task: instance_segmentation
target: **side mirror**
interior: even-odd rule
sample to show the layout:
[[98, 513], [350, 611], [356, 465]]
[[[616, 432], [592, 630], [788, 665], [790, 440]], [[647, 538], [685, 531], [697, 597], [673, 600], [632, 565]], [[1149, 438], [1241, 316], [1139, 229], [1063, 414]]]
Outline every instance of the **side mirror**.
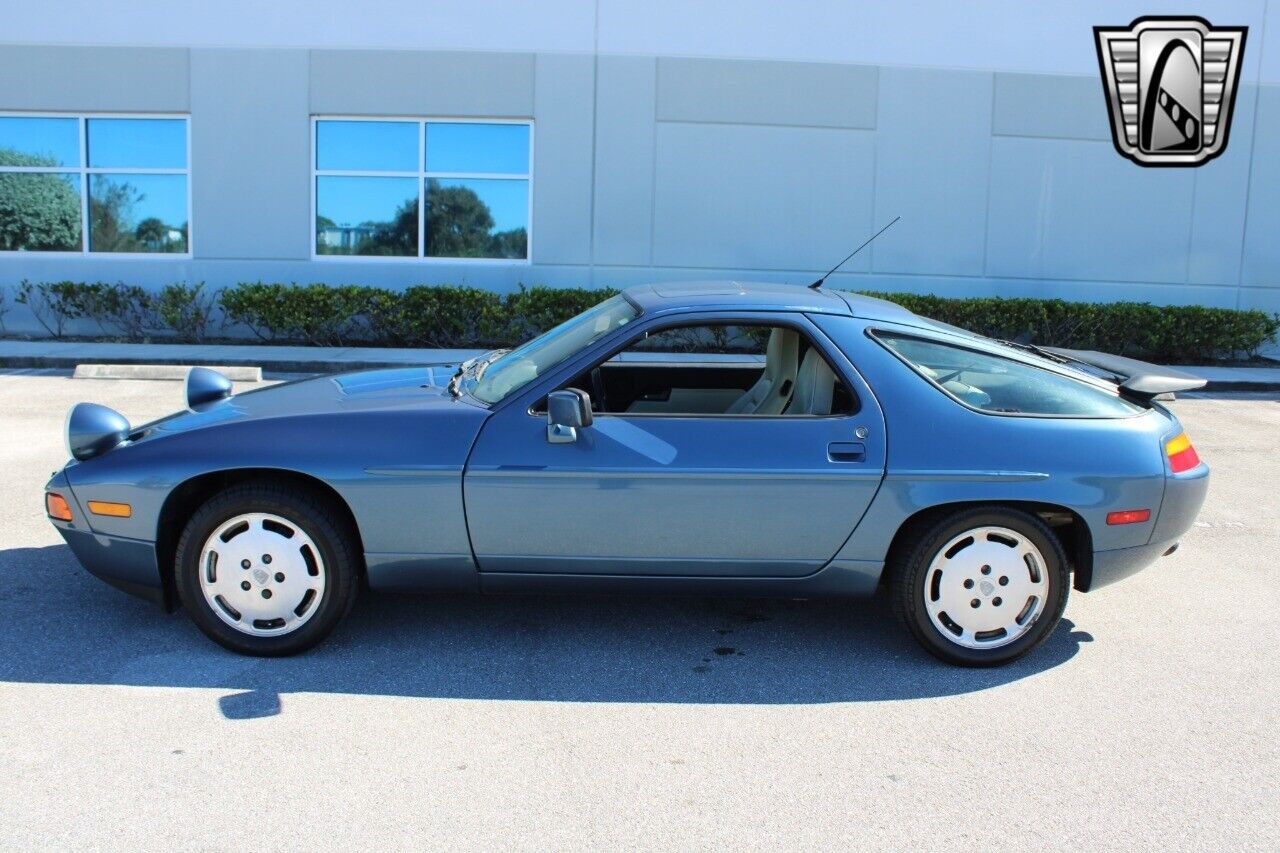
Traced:
[[547, 397], [547, 439], [549, 443], [571, 443], [577, 441], [578, 429], [590, 426], [593, 422], [589, 395], [585, 391], [570, 388], [553, 392]]

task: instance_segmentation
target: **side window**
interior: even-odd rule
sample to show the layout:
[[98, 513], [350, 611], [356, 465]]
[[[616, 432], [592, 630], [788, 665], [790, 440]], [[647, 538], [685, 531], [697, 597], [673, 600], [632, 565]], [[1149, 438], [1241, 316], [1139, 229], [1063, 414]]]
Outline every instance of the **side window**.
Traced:
[[1144, 411], [1141, 407], [1090, 383], [1017, 361], [961, 347], [908, 336], [879, 333], [877, 339], [935, 384], [954, 397], [974, 408], [998, 414], [1028, 414], [1085, 417], [1126, 417]]
[[854, 397], [819, 349], [799, 330], [784, 326], [744, 324], [706, 324], [677, 326], [650, 331], [568, 385], [586, 390], [597, 413], [650, 416], [818, 416], [851, 414], [856, 408]]

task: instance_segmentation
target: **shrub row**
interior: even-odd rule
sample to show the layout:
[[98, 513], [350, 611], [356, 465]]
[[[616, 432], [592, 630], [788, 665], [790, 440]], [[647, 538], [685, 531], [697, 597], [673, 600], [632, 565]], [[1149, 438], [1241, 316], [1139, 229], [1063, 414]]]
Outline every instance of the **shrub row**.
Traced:
[[1261, 311], [1189, 306], [1162, 306], [1131, 302], [1099, 303], [1071, 302], [1055, 299], [1001, 298], [992, 297], [952, 299], [930, 295], [869, 293], [892, 301], [915, 313], [991, 337], [1126, 355], [1146, 360], [1187, 363], [1256, 355], [1260, 347], [1273, 340], [1280, 329], [1280, 315], [1269, 315]]
[[244, 283], [220, 292], [219, 299], [227, 321], [248, 327], [260, 340], [302, 342], [324, 346], [339, 346], [354, 342], [396, 346], [444, 348], [512, 345], [549, 329], [615, 293], [612, 289], [525, 287], [505, 296], [477, 288], [458, 286], [412, 286], [400, 291], [357, 285], [330, 286], [322, 284], [296, 285], [257, 282]]
[[205, 291], [203, 285], [170, 284], [153, 294], [136, 285], [71, 282], [32, 283], [24, 280], [18, 287], [15, 302], [27, 306], [39, 324], [54, 338], [64, 337], [72, 321], [86, 319], [95, 323], [103, 336], [141, 341], [156, 333], [167, 334], [184, 341], [203, 340], [213, 319], [213, 295]]
[[[356, 343], [388, 346], [457, 348], [513, 345], [550, 328], [616, 292], [610, 289], [524, 287], [506, 296], [466, 286], [413, 286], [399, 291], [369, 286], [247, 282], [211, 294], [203, 285], [171, 284], [153, 294], [135, 285], [69, 282], [34, 283], [23, 281], [14, 301], [27, 306], [52, 337], [65, 337], [72, 320], [94, 321], [103, 336], [139, 340], [160, 336], [195, 342], [206, 339], [215, 325], [215, 309], [221, 313], [220, 327], [245, 327], [258, 339], [269, 342], [338, 346]], [[1254, 355], [1280, 331], [1280, 314], [1194, 306], [1160, 307], [1145, 303], [1080, 303], [1053, 299], [953, 298], [903, 293], [868, 293], [892, 301], [916, 313], [988, 336], [1129, 355], [1150, 360], [1192, 362]], [[6, 307], [0, 292], [0, 319]]]

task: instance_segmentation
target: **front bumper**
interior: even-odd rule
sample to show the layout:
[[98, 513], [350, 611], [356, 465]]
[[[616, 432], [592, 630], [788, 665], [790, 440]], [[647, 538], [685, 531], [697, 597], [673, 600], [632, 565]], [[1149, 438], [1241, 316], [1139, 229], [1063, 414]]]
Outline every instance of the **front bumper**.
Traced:
[[60, 523], [55, 525], [84, 568], [96, 577], [121, 590], [164, 606], [165, 602], [164, 589], [159, 570], [154, 543], [120, 537], [109, 536], [78, 529]]
[[64, 470], [53, 475], [45, 490], [55, 492], [67, 500], [72, 516], [71, 522], [50, 518], [51, 522], [61, 535], [84, 568], [96, 577], [121, 590], [168, 607], [154, 542], [98, 533], [92, 530], [78, 498], [70, 487]]

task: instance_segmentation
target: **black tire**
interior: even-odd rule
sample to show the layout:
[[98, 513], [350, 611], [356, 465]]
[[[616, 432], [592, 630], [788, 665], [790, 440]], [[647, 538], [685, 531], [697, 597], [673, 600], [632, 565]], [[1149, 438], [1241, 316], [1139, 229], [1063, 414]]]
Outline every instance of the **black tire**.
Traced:
[[[246, 655], [274, 657], [292, 655], [312, 648], [329, 634], [353, 606], [358, 589], [360, 560], [356, 537], [346, 516], [325, 496], [294, 486], [257, 481], [232, 486], [214, 495], [196, 510], [185, 526], [177, 546], [175, 564], [176, 586], [181, 602], [202, 632], [225, 648]], [[319, 548], [325, 584], [319, 603], [306, 621], [289, 633], [260, 637], [234, 629], [214, 612], [201, 587], [199, 562], [204, 543], [224, 522], [246, 513], [271, 513], [299, 527]]]
[[[1003, 507], [979, 507], [955, 512], [921, 528], [917, 539], [899, 552], [898, 558], [890, 568], [890, 596], [893, 609], [919, 643], [934, 656], [949, 663], [972, 667], [985, 667], [1003, 664], [1027, 654], [1045, 641], [1059, 624], [1068, 598], [1070, 583], [1068, 560], [1059, 540], [1041, 519], [1028, 513]], [[935, 625], [927, 610], [926, 601], [929, 568], [942, 549], [962, 534], [980, 527], [1002, 527], [1020, 534], [1032, 543], [1043, 558], [1048, 588], [1042, 607], [1029, 626], [1023, 625], [1019, 637], [1005, 644], [989, 648], [971, 648], [961, 644], [949, 633]]]

